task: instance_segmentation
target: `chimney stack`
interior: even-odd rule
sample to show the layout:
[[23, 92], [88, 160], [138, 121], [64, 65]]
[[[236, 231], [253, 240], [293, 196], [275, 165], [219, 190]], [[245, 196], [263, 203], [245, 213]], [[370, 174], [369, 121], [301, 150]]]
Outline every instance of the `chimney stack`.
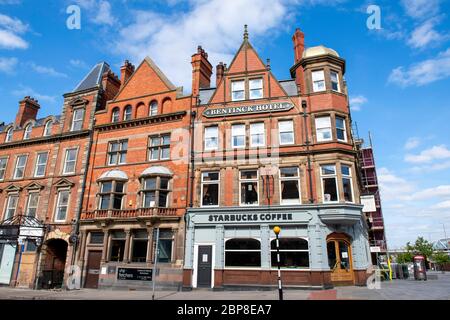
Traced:
[[216, 67], [216, 86], [217, 88], [219, 84], [223, 77], [225, 69], [223, 62], [220, 62]]
[[192, 92], [193, 96], [198, 96], [200, 88], [209, 88], [211, 79], [212, 71], [212, 66], [208, 60], [208, 54], [203, 50], [201, 46], [198, 46], [196, 54], [192, 55], [191, 63], [192, 67]]
[[304, 41], [304, 34], [305, 33], [301, 32], [299, 28], [297, 28], [292, 38], [294, 45], [294, 55], [295, 59], [294, 63], [296, 63], [302, 59], [303, 53], [305, 48]]
[[27, 121], [31, 119], [36, 120], [37, 115], [38, 111], [40, 108], [38, 101], [33, 98], [29, 96], [25, 96], [24, 99], [19, 102], [19, 108], [18, 112], [16, 116], [15, 124], [19, 126], [21, 126]]
[[125, 86], [124, 85], [134, 72], [136, 67], [127, 60], [125, 60], [123, 65], [120, 70], [121, 72], [121, 78], [120, 76], [121, 83], [121, 87]]

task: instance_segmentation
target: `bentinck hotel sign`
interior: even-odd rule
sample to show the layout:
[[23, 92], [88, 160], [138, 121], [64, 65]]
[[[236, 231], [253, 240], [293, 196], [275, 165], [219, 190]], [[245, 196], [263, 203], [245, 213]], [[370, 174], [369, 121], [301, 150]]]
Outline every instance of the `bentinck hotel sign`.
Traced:
[[204, 117], [218, 117], [240, 115], [270, 112], [278, 112], [287, 111], [293, 108], [293, 104], [286, 102], [282, 102], [280, 103], [273, 103], [254, 105], [239, 106], [222, 108], [208, 109], [203, 112]]

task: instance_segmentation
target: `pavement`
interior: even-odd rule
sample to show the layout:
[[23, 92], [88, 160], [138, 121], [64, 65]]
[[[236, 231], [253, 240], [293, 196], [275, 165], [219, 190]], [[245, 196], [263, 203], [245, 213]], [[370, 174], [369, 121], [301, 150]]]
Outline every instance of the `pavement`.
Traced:
[[[284, 299], [289, 300], [450, 300], [450, 273], [429, 272], [429, 281], [416, 281], [412, 279], [402, 280], [396, 280], [381, 282], [379, 288], [358, 287], [354, 286], [339, 287], [329, 290], [284, 290]], [[36, 290], [4, 287], [0, 287], [0, 299], [5, 300], [152, 300], [152, 291], [121, 290], [99, 290], [93, 289], [69, 290]], [[278, 300], [278, 291], [213, 291], [206, 289], [199, 289], [188, 292], [172, 291], [155, 291], [155, 300]]]

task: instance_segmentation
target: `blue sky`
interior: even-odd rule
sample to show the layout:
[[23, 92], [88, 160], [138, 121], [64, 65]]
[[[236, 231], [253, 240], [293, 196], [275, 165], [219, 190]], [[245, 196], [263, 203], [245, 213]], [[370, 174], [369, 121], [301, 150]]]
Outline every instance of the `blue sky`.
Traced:
[[[274, 74], [280, 79], [289, 78], [289, 69], [294, 61], [291, 37], [297, 26], [304, 31], [307, 46], [324, 45], [335, 49], [347, 62], [346, 76], [352, 103], [352, 119], [357, 123], [360, 136], [366, 139], [368, 130], [372, 133], [379, 176], [388, 239], [391, 247], [399, 247], [421, 235], [430, 241], [444, 237], [444, 224], [450, 236], [450, 104], [448, 96], [450, 85], [450, 1], [440, 0], [361, 1], [339, 0], [238, 0], [228, 1], [210, 0], [170, 1], [118, 0], [62, 0], [58, 1], [0, 0], [0, 121], [10, 122], [14, 119], [19, 100], [26, 95], [32, 95], [41, 102], [40, 117], [60, 112], [63, 93], [71, 91], [95, 63], [106, 60], [118, 74], [121, 63], [127, 58], [137, 65], [146, 54], [155, 61], [174, 83], [184, 87], [186, 93], [190, 92], [190, 56], [200, 44], [208, 53], [213, 66], [222, 61], [229, 64], [242, 39], [243, 25], [248, 24], [250, 40], [263, 59], [270, 58]], [[71, 30], [66, 27], [67, 6], [77, 4], [81, 10], [81, 30]], [[366, 10], [371, 3], [381, 8], [381, 30], [368, 30], [366, 23], [368, 16]]]

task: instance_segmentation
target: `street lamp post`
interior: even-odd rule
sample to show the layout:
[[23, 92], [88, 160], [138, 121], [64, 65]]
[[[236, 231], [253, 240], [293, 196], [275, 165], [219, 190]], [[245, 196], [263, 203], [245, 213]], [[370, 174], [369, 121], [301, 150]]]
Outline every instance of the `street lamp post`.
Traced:
[[276, 236], [276, 242], [277, 258], [278, 278], [278, 283], [279, 299], [280, 301], [283, 300], [283, 294], [281, 277], [280, 262], [279, 242], [279, 234], [281, 230], [281, 228], [277, 226], [276, 225], [273, 229], [274, 232]]

